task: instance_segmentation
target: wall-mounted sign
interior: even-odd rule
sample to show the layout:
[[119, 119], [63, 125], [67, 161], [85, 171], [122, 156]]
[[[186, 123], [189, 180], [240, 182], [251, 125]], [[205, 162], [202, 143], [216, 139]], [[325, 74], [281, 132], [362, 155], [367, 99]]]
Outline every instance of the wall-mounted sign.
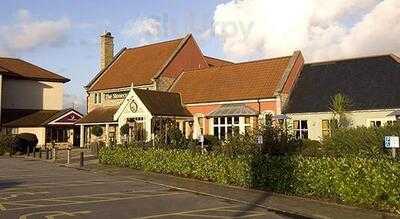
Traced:
[[136, 103], [133, 101], [130, 103], [130, 108], [131, 112], [135, 113], [136, 112], [137, 112], [138, 107]]
[[264, 136], [260, 135], [258, 136], [257, 137], [257, 143], [259, 144], [263, 144], [263, 137]]
[[397, 136], [385, 136], [385, 140], [384, 138], [385, 144], [385, 148], [399, 148], [399, 137]]
[[125, 99], [129, 92], [130, 91], [119, 91], [121, 92], [106, 93], [105, 95], [106, 99]]

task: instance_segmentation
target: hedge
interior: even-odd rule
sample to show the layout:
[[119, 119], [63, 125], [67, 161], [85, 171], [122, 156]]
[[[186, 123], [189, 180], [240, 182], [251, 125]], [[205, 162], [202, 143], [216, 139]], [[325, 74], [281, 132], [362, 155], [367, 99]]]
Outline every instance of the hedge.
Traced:
[[123, 167], [127, 167], [141, 170], [187, 177], [224, 184], [253, 188], [264, 189], [276, 192], [307, 197], [330, 199], [338, 202], [400, 213], [400, 163], [389, 159], [370, 159], [353, 157], [341, 158], [319, 157], [287, 156], [270, 157], [266, 155], [247, 155], [235, 157], [227, 157], [221, 154], [210, 154], [204, 155], [187, 150], [169, 150], [150, 148], [150, 149], [117, 147], [113, 148], [107, 147], [101, 149], [99, 157], [101, 163]]

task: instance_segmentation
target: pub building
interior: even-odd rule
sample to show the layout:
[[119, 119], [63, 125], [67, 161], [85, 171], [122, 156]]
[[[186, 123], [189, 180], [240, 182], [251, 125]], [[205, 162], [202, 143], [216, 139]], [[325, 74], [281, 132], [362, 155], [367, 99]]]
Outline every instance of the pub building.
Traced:
[[[87, 94], [87, 114], [75, 124], [80, 126], [80, 146], [84, 147], [98, 139], [91, 135], [91, 127], [98, 125], [104, 129], [101, 139], [108, 144], [111, 140], [120, 143], [125, 139], [120, 133], [120, 128], [125, 125], [129, 126], [129, 139], [147, 141], [153, 140], [160, 128], [173, 121], [187, 138], [195, 139], [202, 135], [213, 135], [222, 140], [233, 134], [247, 132], [263, 123], [268, 114], [272, 115], [273, 120], [283, 124], [298, 138], [322, 139], [322, 135], [330, 132], [325, 123], [333, 114], [328, 111], [330, 98], [341, 91], [355, 101], [350, 117], [354, 117], [354, 126], [378, 126], [388, 124], [400, 116], [400, 102], [396, 95], [384, 95], [400, 93], [398, 80], [386, 80], [390, 78], [398, 78], [400, 74], [400, 60], [395, 54], [305, 64], [301, 51], [295, 51], [287, 56], [236, 63], [204, 55], [193, 36], [189, 34], [182, 38], [131, 48], [123, 48], [114, 56], [114, 37], [108, 32], [100, 36], [100, 71], [85, 87]], [[369, 86], [368, 75], [372, 76], [381, 83]], [[339, 74], [346, 68], [347, 76]], [[323, 87], [318, 81], [325, 81]]]

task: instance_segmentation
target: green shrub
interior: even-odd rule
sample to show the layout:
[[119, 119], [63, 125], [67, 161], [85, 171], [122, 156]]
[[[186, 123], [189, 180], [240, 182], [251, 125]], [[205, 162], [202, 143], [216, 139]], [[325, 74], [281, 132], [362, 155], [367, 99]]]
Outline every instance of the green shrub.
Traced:
[[120, 127], [120, 134], [124, 136], [129, 134], [129, 125], [128, 124], [124, 124], [124, 125]]
[[376, 158], [385, 157], [389, 156], [389, 151], [386, 149], [384, 149], [384, 137], [393, 135], [400, 136], [400, 124], [395, 124], [397, 125], [386, 126], [378, 128], [370, 127], [359, 127], [353, 128], [339, 129], [334, 132], [331, 137], [326, 138], [323, 142], [329, 155], [335, 157], [354, 156], [370, 158]]
[[372, 159], [352, 157], [341, 158], [321, 157], [287, 156], [271, 156], [259, 154], [253, 155], [241, 155], [234, 157], [229, 157], [216, 153], [205, 154], [195, 153], [189, 150], [167, 150], [151, 148], [150, 149], [117, 147], [113, 148], [106, 147], [101, 149], [99, 158], [101, 163], [149, 171], [193, 178], [225, 184], [271, 190], [277, 192], [308, 197], [318, 197], [327, 198], [341, 202], [358, 206], [375, 208], [395, 212], [400, 210], [400, 163], [389, 159]]
[[5, 153], [10, 151], [11, 145], [12, 144], [14, 140], [14, 136], [12, 135], [4, 134], [0, 134], [0, 156], [4, 155]]
[[95, 126], [93, 126], [91, 130], [91, 134], [95, 135], [97, 137], [101, 137], [103, 134], [103, 128], [101, 126], [97, 125]]
[[319, 141], [306, 139], [302, 139], [299, 147], [298, 148], [298, 153], [304, 156], [317, 157], [326, 156], [326, 149]]

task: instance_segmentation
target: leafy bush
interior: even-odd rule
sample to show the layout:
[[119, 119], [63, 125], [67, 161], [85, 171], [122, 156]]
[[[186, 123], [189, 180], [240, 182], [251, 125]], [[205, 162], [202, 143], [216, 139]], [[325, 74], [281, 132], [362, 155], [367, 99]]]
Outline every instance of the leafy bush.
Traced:
[[96, 135], [94, 136], [99, 137], [103, 135], [103, 128], [101, 126], [97, 125], [95, 126], [93, 126], [91, 130], [91, 134]]
[[400, 127], [399, 123], [394, 125], [386, 126], [377, 128], [371, 127], [359, 127], [353, 128], [339, 129], [334, 132], [331, 137], [326, 138], [323, 142], [323, 144], [326, 148], [328, 155], [335, 157], [354, 156], [370, 158], [376, 158], [385, 157], [389, 156], [389, 151], [384, 148], [384, 137], [393, 135], [400, 136]]
[[124, 136], [129, 134], [129, 125], [128, 124], [124, 124], [124, 125], [120, 127], [120, 134]]
[[298, 153], [304, 156], [317, 157], [326, 156], [326, 148], [319, 141], [306, 139], [302, 139], [299, 147], [298, 148]]
[[14, 140], [14, 136], [10, 135], [0, 134], [0, 156], [4, 155], [5, 153], [10, 151], [11, 145], [13, 144]]
[[208, 146], [207, 147], [207, 150], [212, 151], [221, 144], [220, 140], [216, 136], [212, 135], [204, 135], [204, 145]]
[[289, 194], [310, 197], [320, 197], [332, 199], [341, 202], [366, 207], [372, 207], [383, 210], [400, 211], [400, 163], [389, 159], [371, 159], [352, 157], [341, 158], [319, 157], [289, 156], [247, 155], [229, 157], [216, 153], [205, 154], [195, 153], [189, 150], [167, 150], [152, 148], [147, 149], [118, 147], [114, 148], [101, 148], [99, 159], [101, 163], [149, 171], [193, 178], [225, 184], [263, 189]]

